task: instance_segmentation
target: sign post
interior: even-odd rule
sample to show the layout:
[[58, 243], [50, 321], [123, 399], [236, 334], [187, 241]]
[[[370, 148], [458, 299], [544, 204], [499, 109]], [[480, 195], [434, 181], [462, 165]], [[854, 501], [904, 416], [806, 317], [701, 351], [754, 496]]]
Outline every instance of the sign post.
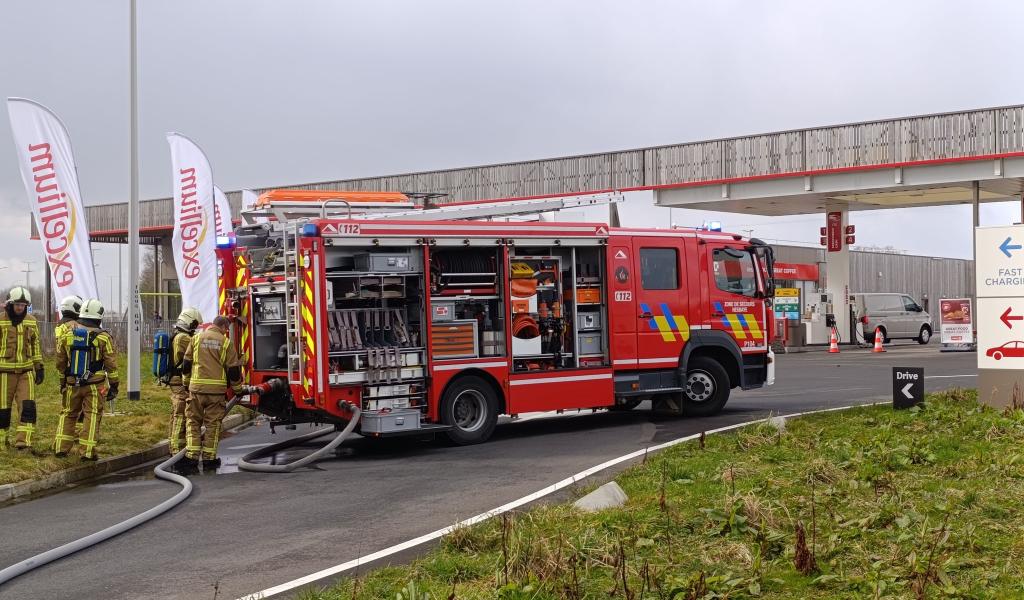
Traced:
[[801, 309], [801, 301], [799, 288], [777, 288], [773, 304], [776, 319], [787, 319], [791, 321], [799, 321]]
[[842, 212], [827, 212], [827, 219], [826, 232], [827, 252], [838, 252], [842, 250], [844, 238], [843, 237]]
[[979, 379], [978, 384], [979, 401], [997, 407], [1009, 406], [1014, 402], [1014, 390], [1024, 389], [1024, 225], [999, 227], [977, 227], [975, 233], [975, 264], [977, 297], [976, 318]]
[[895, 409], [904, 409], [923, 404], [924, 400], [924, 369], [911, 367], [892, 367], [893, 405]]

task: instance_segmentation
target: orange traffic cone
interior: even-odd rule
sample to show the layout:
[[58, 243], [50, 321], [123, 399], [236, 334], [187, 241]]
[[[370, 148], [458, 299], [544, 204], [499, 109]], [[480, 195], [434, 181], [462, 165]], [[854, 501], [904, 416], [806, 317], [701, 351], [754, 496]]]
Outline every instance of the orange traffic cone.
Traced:
[[874, 345], [872, 352], [877, 353], [886, 352], [883, 345], [883, 336], [881, 332], [880, 328], [876, 328], [875, 332], [875, 336]]
[[830, 344], [829, 353], [839, 353], [838, 342], [835, 329], [833, 328], [830, 334]]

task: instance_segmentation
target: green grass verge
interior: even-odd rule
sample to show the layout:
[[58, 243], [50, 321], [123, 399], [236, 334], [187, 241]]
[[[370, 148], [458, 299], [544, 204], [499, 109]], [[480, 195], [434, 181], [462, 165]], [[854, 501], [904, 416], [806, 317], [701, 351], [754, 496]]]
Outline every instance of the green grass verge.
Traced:
[[[151, 354], [142, 356], [141, 400], [127, 401], [124, 371], [124, 355], [118, 356], [122, 382], [115, 408], [119, 415], [103, 417], [100, 428], [98, 451], [101, 456], [113, 456], [146, 449], [167, 438], [169, 427], [170, 402], [168, 388], [159, 386], [150, 372]], [[0, 452], [0, 484], [16, 482], [36, 478], [82, 464], [80, 458], [74, 454], [60, 460], [54, 456], [52, 450], [60, 407], [59, 380], [56, 376], [52, 358], [47, 358], [47, 370], [44, 382], [37, 390], [37, 428], [33, 438], [33, 452], [9, 450]], [[17, 418], [14, 414], [8, 440], [13, 445]], [[233, 411], [246, 410], [237, 407]]]
[[719, 598], [1024, 598], [1024, 411], [1001, 412], [977, 405], [975, 392], [956, 390], [928, 397], [927, 408], [896, 412], [881, 405], [787, 421], [785, 433], [764, 424], [708, 438], [703, 449], [694, 441], [655, 455], [616, 478], [631, 498], [624, 508], [583, 515], [567, 505], [544, 506], [456, 531], [442, 539], [441, 545], [410, 565], [384, 568], [328, 588], [299, 595], [303, 600], [500, 598], [507, 599], [654, 598], [684, 600]]

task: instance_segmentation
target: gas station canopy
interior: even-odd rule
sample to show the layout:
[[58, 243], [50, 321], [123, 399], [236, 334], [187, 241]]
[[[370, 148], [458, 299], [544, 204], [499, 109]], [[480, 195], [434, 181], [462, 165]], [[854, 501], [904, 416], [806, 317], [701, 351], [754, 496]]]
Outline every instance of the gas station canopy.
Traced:
[[702, 143], [700, 158], [713, 164], [702, 167], [705, 172], [719, 169], [724, 176], [656, 187], [657, 205], [774, 216], [823, 212], [829, 207], [852, 211], [971, 203], [986, 202], [1018, 199], [1024, 191], [1024, 110], [1019, 106], [941, 114], [784, 132]]

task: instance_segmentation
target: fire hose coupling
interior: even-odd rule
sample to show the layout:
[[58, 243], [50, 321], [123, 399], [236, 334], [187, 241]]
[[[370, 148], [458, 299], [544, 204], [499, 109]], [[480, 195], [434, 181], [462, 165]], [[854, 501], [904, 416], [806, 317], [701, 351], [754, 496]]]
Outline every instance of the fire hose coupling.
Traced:
[[261, 384], [255, 385], [243, 386], [242, 391], [242, 395], [260, 395], [282, 390], [286, 385], [282, 379], [272, 379]]

